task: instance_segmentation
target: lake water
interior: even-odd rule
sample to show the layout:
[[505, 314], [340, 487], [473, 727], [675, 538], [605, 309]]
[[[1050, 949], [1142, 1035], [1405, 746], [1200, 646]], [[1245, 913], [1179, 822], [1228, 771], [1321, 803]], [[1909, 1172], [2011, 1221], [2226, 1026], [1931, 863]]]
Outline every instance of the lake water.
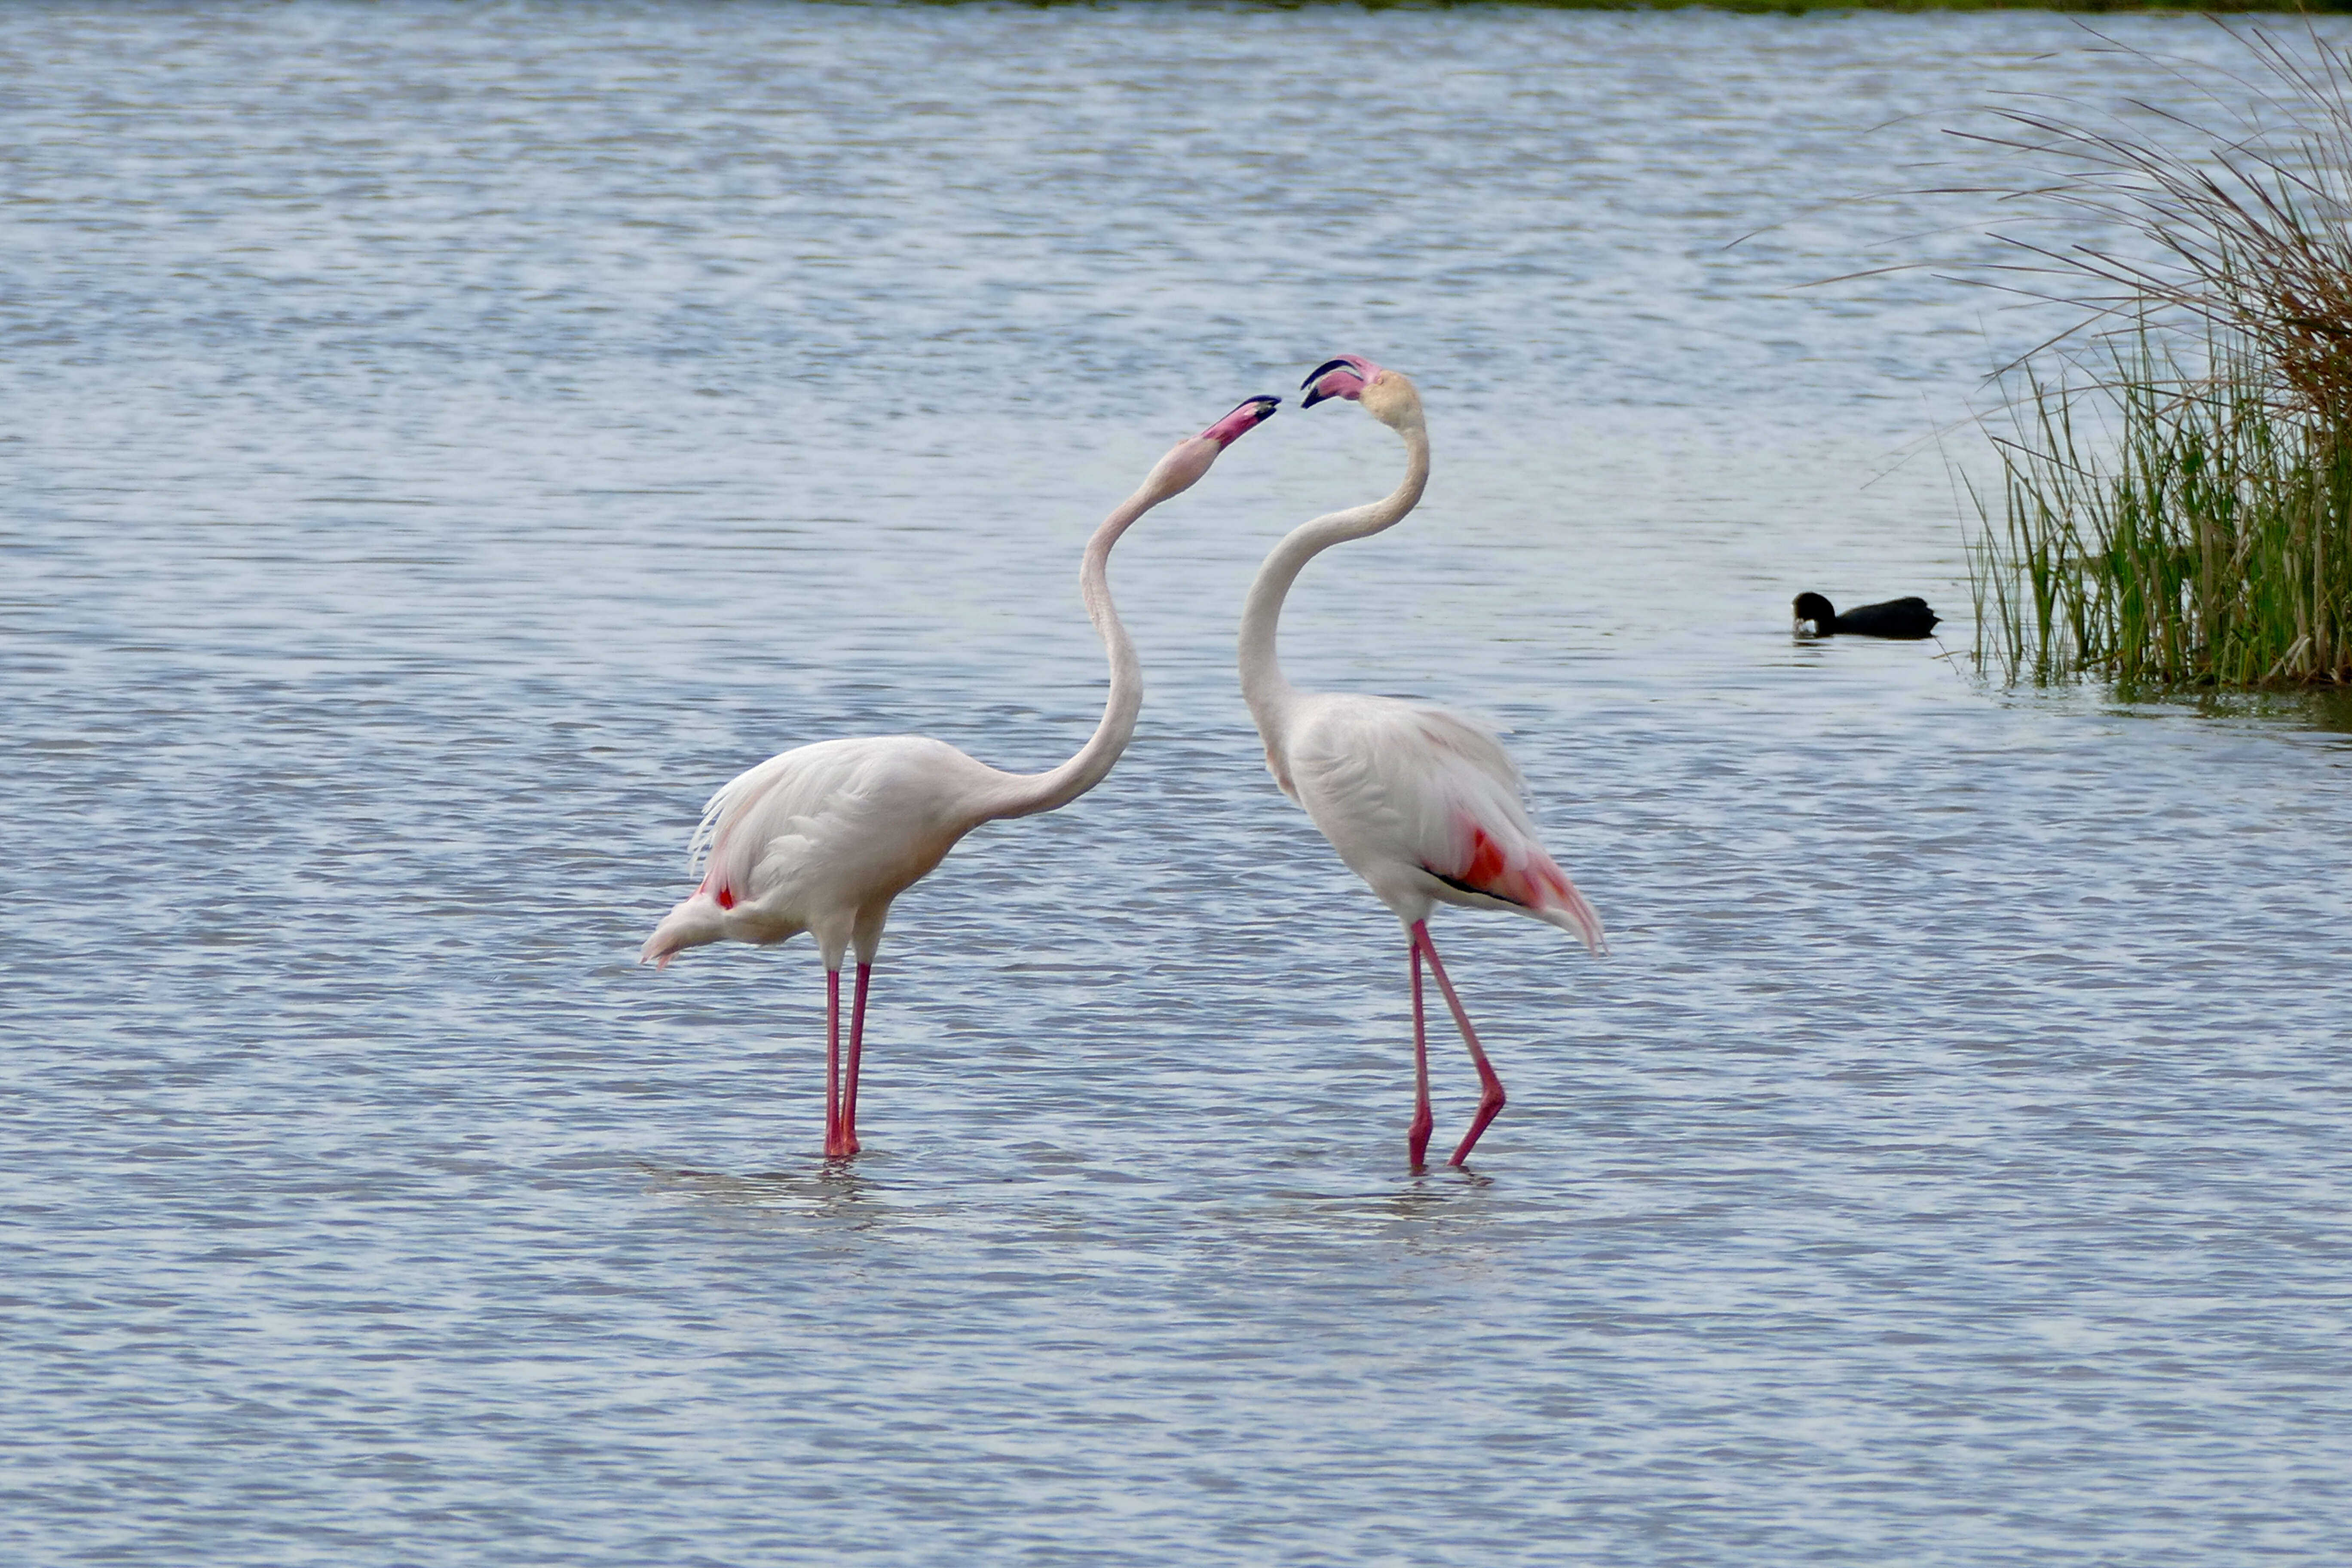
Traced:
[[[7, 286], [0, 294], [0, 872], [11, 928], [0, 1061], [0, 1556], [24, 1564], [2336, 1563], [2352, 1559], [2345, 938], [2352, 745], [2318, 710], [2242, 717], [1989, 691], [1969, 678], [1958, 474], [1981, 470], [1982, 374], [2046, 325], [1921, 269], [1826, 289], [1802, 284], [1960, 247], [1982, 207], [1843, 196], [2000, 175], [2000, 155], [1943, 134], [2000, 92], [2060, 92], [2095, 108], [2173, 89], [2064, 18], [1223, 8], [19, 6], [0, 38]], [[1514, 1098], [1467, 1173], [1403, 1169], [1412, 1071], [1400, 934], [1266, 777], [1231, 673], [1236, 609], [1256, 560], [1296, 521], [1388, 489], [1397, 444], [1349, 405], [1286, 411], [1121, 545], [1113, 572], [1150, 682], [1136, 743], [1104, 787], [1058, 815], [983, 829], [899, 904], [878, 976], [855, 1171], [821, 1162], [822, 979], [807, 943], [635, 967], [707, 792], [761, 756], [820, 737], [918, 731], [1024, 769], [1066, 756], [1099, 713], [1104, 669], [1074, 583], [1083, 537], [1171, 441], [1343, 351], [1412, 372], [1429, 401], [1436, 478], [1408, 524], [1318, 561], [1292, 601], [1285, 652], [1301, 683], [1436, 698], [1508, 724], [1550, 844], [1612, 925], [1606, 961], [1530, 922], [1449, 914], [1437, 932]], [[1786, 606], [1805, 587], [1843, 601], [1921, 592], [1954, 622], [1945, 645], [1795, 644]], [[2229, 41], [2195, 20], [2115, 19], [2110, 36], [2226, 63]], [[1438, 1035], [1439, 1147], [1459, 1133], [1475, 1082]]]

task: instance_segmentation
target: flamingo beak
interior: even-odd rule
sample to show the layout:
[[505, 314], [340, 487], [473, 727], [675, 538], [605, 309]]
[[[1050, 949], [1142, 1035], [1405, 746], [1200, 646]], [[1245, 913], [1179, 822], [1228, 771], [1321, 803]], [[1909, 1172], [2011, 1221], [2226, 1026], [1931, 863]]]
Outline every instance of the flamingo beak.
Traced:
[[1216, 441], [1221, 448], [1228, 446], [1241, 436], [1274, 416], [1282, 400], [1278, 395], [1262, 395], [1245, 401], [1202, 433], [1202, 438]]
[[1334, 397], [1356, 400], [1367, 385], [1381, 374], [1381, 367], [1360, 356], [1347, 355], [1329, 360], [1311, 373], [1301, 384], [1308, 393], [1301, 406], [1311, 407], [1319, 402]]

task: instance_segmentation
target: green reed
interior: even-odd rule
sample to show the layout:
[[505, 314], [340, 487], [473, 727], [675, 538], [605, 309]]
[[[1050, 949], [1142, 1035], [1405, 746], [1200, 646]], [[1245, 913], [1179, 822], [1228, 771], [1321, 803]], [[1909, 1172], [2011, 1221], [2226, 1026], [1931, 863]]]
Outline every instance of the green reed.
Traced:
[[2028, 110], [2004, 113], [2011, 132], [1984, 139], [2034, 159], [2034, 179], [2006, 195], [2026, 205], [2121, 231], [2116, 242], [2048, 245], [2004, 235], [2024, 256], [2002, 287], [2079, 306], [2104, 360], [2072, 352], [2056, 379], [2030, 379], [2012, 406], [1998, 499], [1979, 496], [1983, 528], [1971, 553], [1979, 666], [2016, 682], [2098, 676], [2127, 688], [2259, 688], [2352, 681], [2352, 59], [2311, 34], [2285, 39], [2252, 29], [2236, 35], [2259, 69], [2228, 79], [2257, 101], [2222, 132], [2171, 110], [2147, 110], [2161, 132], [2191, 131], [2203, 144], [2181, 152], [2111, 125], [2089, 126]]
[[1990, 507], [1970, 563], [1978, 612], [1977, 660], [2011, 680], [2055, 681], [2091, 673], [2127, 689], [2207, 686], [2247, 688], [2352, 680], [2352, 445], [2338, 427], [2279, 406], [2270, 366], [2254, 357], [2220, 355], [2214, 372], [2192, 383], [2143, 356], [2095, 387], [2105, 418], [2095, 442], [2077, 429], [2084, 392], [2038, 384], [2021, 405], [2016, 434], [2000, 442], [2004, 468], [1997, 524]]

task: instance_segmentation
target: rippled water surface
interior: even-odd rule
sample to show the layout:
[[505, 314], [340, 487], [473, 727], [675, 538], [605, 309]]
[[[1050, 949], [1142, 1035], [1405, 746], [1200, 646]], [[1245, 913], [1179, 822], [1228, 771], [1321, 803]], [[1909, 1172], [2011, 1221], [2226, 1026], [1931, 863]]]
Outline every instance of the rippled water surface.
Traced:
[[[2039, 330], [1923, 271], [1816, 290], [1953, 215], [1822, 203], [1998, 166], [1941, 132], [2001, 90], [2121, 102], [2165, 79], [2060, 19], [1180, 8], [15, 7], [0, 42], [6, 288], [0, 291], [0, 879], [9, 912], [0, 1336], [0, 1555], [23, 1563], [2332, 1563], [2352, 1560], [2352, 1394], [2347, 1394], [2346, 740], [2320, 722], [2000, 696], [1931, 646], [1792, 643], [1789, 596], [1927, 593], [1969, 639], [1958, 500], [1981, 373]], [[1122, 544], [1113, 572], [1150, 681], [1138, 740], [1105, 786], [1058, 815], [983, 829], [900, 903], [879, 974], [855, 1172], [820, 1161], [822, 984], [810, 948], [700, 950], [662, 974], [633, 964], [709, 789], [761, 755], [827, 735], [920, 731], [1024, 769], [1074, 750], [1100, 710], [1103, 662], [1075, 592], [1084, 535], [1171, 440], [1340, 351], [1411, 370], [1429, 399], [1437, 477], [1408, 525], [1318, 561], [1294, 596], [1285, 647], [1301, 682], [1437, 698], [1508, 724], [1551, 844], [1612, 925], [1607, 961], [1533, 923], [1452, 914], [1438, 931], [1514, 1097], [1468, 1173], [1403, 1170], [1411, 1059], [1399, 933], [1266, 777], [1230, 668], [1242, 588], [1284, 528], [1393, 483], [1396, 443], [1349, 405], [1286, 411]], [[1437, 1054], [1441, 1145], [1460, 1130], [1475, 1083], [1450, 1043]], [[2120, 21], [2135, 43], [2226, 58], [2201, 24]]]

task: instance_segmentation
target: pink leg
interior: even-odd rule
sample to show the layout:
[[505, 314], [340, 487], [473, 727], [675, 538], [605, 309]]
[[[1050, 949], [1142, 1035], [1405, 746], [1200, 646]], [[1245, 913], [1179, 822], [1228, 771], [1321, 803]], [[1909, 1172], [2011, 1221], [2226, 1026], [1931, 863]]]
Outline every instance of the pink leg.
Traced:
[[1421, 947], [1417, 937], [1409, 938], [1416, 1075], [1416, 1096], [1414, 1114], [1407, 1131], [1411, 1168], [1417, 1173], [1425, 1167], [1425, 1152], [1433, 1128], [1426, 1047]]
[[1482, 1048], [1423, 921], [1414, 923], [1412, 929], [1421, 949], [1425, 952], [1433, 973], [1458, 1026], [1482, 1082], [1482, 1099], [1470, 1128], [1450, 1159], [1452, 1165], [1461, 1166], [1486, 1128], [1507, 1102], [1504, 1089]]
[[856, 1131], [856, 1109], [862, 1047], [862, 1037], [872, 964], [861, 962], [856, 967], [845, 1091], [842, 1105], [842, 1132], [846, 1154], [855, 1155], [862, 1149]]
[[826, 973], [827, 990], [827, 1036], [825, 1157], [829, 1160], [845, 1157], [842, 1131], [840, 1084], [839, 1024], [840, 976], [837, 969], [828, 969]]

